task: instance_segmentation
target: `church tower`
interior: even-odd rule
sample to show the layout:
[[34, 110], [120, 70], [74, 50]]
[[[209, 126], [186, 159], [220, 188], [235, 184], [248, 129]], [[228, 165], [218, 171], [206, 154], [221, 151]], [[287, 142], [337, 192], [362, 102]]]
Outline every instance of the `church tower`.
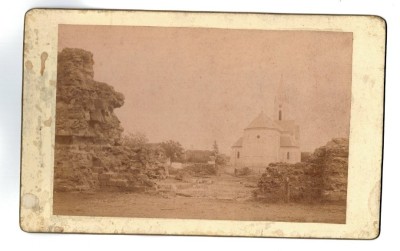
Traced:
[[[294, 108], [289, 105], [282, 74], [275, 93], [273, 109], [273, 117], [269, 116], [262, 111], [243, 131], [242, 137], [240, 137], [232, 147], [231, 156], [231, 164], [236, 167], [248, 167], [254, 170], [262, 171], [271, 163], [277, 162], [296, 163], [301, 161], [300, 138], [300, 128], [293, 119], [294, 115], [290, 114]], [[271, 112], [271, 99], [268, 99], [269, 108], [268, 111]], [[262, 93], [262, 85], [260, 85], [260, 93]]]
[[275, 97], [274, 104], [274, 119], [278, 121], [287, 120], [288, 118], [288, 102], [284, 87], [284, 84], [282, 74], [280, 80], [278, 87], [277, 93]]

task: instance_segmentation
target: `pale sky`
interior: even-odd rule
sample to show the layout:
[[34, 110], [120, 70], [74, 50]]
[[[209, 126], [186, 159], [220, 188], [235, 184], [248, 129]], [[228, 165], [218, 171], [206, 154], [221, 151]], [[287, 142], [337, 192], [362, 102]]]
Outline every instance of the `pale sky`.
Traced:
[[312, 151], [317, 147], [324, 145], [333, 137], [348, 137], [349, 127], [351, 95], [352, 33], [329, 32], [241, 30], [192, 28], [172, 28], [112, 26], [59, 25], [59, 51], [66, 47], [86, 49], [94, 54], [94, 79], [111, 85], [125, 96], [125, 105], [115, 110], [126, 133], [139, 131], [145, 133], [151, 142], [159, 142], [171, 139], [179, 141], [186, 149], [211, 149], [214, 139], [222, 152], [229, 153], [230, 147], [242, 134], [244, 128], [263, 110], [273, 118], [274, 97], [282, 76], [289, 105], [289, 118], [295, 119], [300, 128], [300, 146], [302, 151]]

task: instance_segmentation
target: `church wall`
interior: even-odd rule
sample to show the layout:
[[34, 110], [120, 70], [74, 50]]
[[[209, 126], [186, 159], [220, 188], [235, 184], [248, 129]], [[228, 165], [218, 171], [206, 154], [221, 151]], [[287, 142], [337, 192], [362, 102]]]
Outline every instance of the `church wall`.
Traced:
[[[301, 153], [299, 148], [297, 147], [280, 147], [279, 154], [279, 162], [292, 163], [296, 163], [301, 161]], [[289, 159], [288, 156], [288, 152], [289, 154]]]
[[233, 166], [241, 166], [242, 164], [243, 155], [242, 152], [242, 147], [232, 147], [230, 160], [230, 164]]
[[280, 135], [279, 131], [272, 129], [261, 128], [263, 129], [252, 129], [244, 131], [243, 140], [243, 165], [248, 167], [255, 166], [267, 166], [269, 163], [278, 161], [279, 153], [280, 139]]

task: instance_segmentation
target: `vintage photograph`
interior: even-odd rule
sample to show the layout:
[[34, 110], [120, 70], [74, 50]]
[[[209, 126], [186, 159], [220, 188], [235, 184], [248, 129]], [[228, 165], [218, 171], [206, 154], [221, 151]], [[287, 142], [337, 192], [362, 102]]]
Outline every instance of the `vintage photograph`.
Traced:
[[352, 74], [353, 32], [239, 29], [59, 24], [56, 91], [53, 200], [53, 215], [85, 216], [252, 221], [309, 222], [346, 224], [346, 213]]

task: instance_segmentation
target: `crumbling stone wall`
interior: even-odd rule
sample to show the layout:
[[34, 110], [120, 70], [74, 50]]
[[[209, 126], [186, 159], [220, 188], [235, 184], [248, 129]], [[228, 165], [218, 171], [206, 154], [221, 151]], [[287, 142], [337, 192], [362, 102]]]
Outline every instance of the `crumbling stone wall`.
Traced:
[[256, 195], [269, 201], [287, 201], [308, 202], [333, 201], [345, 203], [347, 192], [348, 149], [348, 139], [334, 139], [316, 150], [307, 161], [294, 164], [282, 163], [272, 163], [267, 167], [265, 172], [260, 179]]
[[321, 195], [322, 180], [321, 178], [322, 172], [317, 166], [299, 162], [295, 164], [283, 163], [272, 163], [266, 168], [266, 172], [262, 176], [258, 185], [260, 189], [260, 195], [269, 201], [305, 201], [309, 202], [314, 201], [320, 201]]
[[118, 119], [113, 110], [120, 107], [124, 104], [124, 96], [108, 84], [95, 81], [93, 67], [94, 62], [92, 53], [81, 49], [67, 48], [58, 53], [56, 113], [54, 186], [55, 191], [94, 190], [118, 190], [131, 191], [151, 189], [155, 187], [155, 183], [151, 179], [162, 173], [162, 163], [155, 158], [143, 161], [143, 148], [136, 149], [121, 144], [121, 135], [123, 130]]
[[322, 164], [322, 185], [323, 183], [322, 192], [322, 199], [325, 201], [346, 201], [347, 195], [348, 166], [349, 144], [348, 139], [334, 139], [323, 147], [317, 149], [318, 151], [318, 157], [316, 162]]
[[79, 49], [72, 49], [66, 48], [58, 54], [57, 77], [56, 112], [56, 142], [89, 143], [108, 143], [114, 146], [120, 138], [123, 130], [118, 119], [114, 113], [114, 109], [121, 107], [124, 103], [124, 95], [115, 91], [113, 87], [101, 82], [94, 81], [94, 77], [93, 66], [94, 62], [92, 53]]

